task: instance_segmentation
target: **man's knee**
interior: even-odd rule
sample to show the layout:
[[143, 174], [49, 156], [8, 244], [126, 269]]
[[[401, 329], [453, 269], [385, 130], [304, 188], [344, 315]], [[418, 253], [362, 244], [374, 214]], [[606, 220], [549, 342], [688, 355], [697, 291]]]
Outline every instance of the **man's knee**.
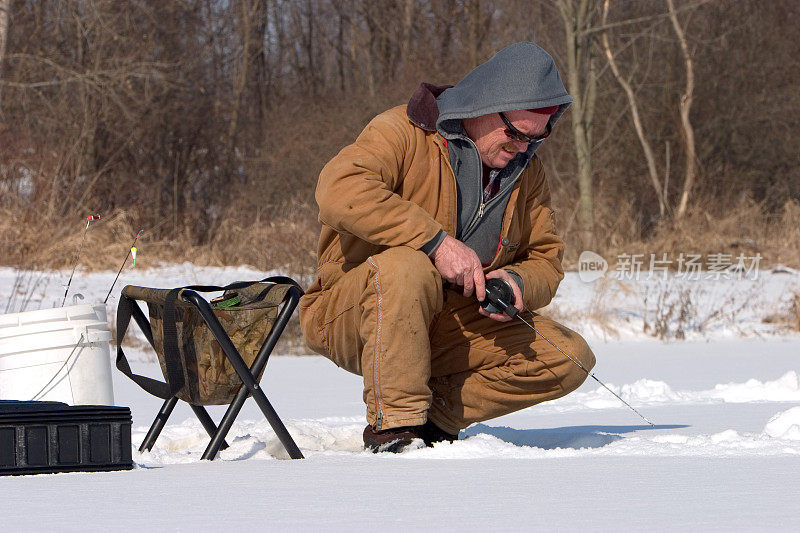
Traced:
[[591, 349], [583, 338], [575, 332], [570, 331], [570, 335], [565, 337], [565, 341], [560, 348], [577, 362], [581, 366], [570, 360], [568, 364], [569, 371], [562, 381], [562, 388], [568, 393], [574, 391], [584, 382], [595, 365], [596, 359]]
[[367, 260], [377, 271], [382, 285], [388, 289], [395, 288], [403, 293], [416, 295], [421, 291], [426, 293], [430, 291], [441, 292], [441, 276], [429, 258], [424, 252], [404, 246], [390, 248], [371, 257]]
[[[561, 358], [563, 362], [558, 366], [561, 370], [557, 371], [564, 394], [568, 394], [576, 389], [585, 381], [595, 364], [595, 356], [583, 337], [574, 331], [556, 322], [547, 321], [541, 325], [551, 335], [550, 339], [556, 344], [555, 356]], [[566, 353], [569, 357], [562, 355]]]

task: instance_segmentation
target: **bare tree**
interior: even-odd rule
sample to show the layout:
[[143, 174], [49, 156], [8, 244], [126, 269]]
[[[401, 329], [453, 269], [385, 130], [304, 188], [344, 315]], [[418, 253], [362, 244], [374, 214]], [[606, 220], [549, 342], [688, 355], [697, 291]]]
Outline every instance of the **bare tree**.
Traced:
[[596, 57], [593, 50], [594, 38], [588, 31], [594, 24], [594, 5], [588, 0], [558, 0], [557, 5], [563, 21], [567, 60], [567, 81], [568, 89], [573, 98], [571, 114], [574, 145], [577, 162], [579, 192], [578, 219], [581, 241], [584, 247], [592, 247], [594, 240], [594, 213], [592, 159], [592, 135], [598, 79]]
[[[608, 30], [602, 32], [601, 37], [602, 46], [608, 63], [614, 76], [625, 92], [630, 110], [633, 123], [646, 160], [651, 183], [655, 192], [658, 201], [660, 217], [664, 217], [667, 207], [667, 193], [666, 188], [662, 186], [656, 166], [655, 156], [645, 133], [636, 96], [631, 84], [621, 73], [610, 44]], [[605, 0], [603, 5], [602, 26], [607, 26], [607, 22], [610, 0]]]
[[240, 127], [240, 114], [243, 102], [243, 96], [249, 80], [252, 76], [250, 70], [254, 59], [261, 49], [255, 41], [253, 33], [253, 22], [259, 7], [259, 0], [239, 0], [238, 5], [239, 11], [238, 26], [241, 43], [238, 55], [237, 66], [233, 82], [233, 94], [226, 146], [227, 157], [226, 172], [230, 174], [232, 170], [237, 137]]
[[675, 215], [678, 220], [686, 214], [690, 196], [696, 177], [696, 153], [694, 132], [690, 118], [690, 112], [693, 100], [694, 88], [694, 68], [692, 56], [689, 50], [686, 37], [683, 29], [678, 20], [673, 0], [667, 0], [671, 22], [679, 41], [683, 57], [686, 77], [684, 91], [680, 98], [680, 112], [685, 155], [685, 176], [679, 204]]
[[412, 45], [411, 38], [411, 32], [413, 24], [413, 15], [417, 8], [416, 4], [416, 0], [404, 0], [402, 4], [402, 20], [400, 40], [400, 51], [399, 58], [401, 63], [404, 67], [409, 65]]
[[466, 0], [464, 7], [468, 28], [468, 50], [469, 64], [476, 67], [480, 62], [480, 54], [483, 44], [491, 26], [492, 20], [491, 12], [487, 13], [484, 9], [481, 0]]
[[[0, 0], [0, 80], [2, 80], [3, 66], [5, 55], [9, 21], [10, 17], [11, 0]], [[0, 85], [0, 121], [2, 121], [2, 85]]]
[[[793, 21], [800, 17], [798, 0], [691, 0], [606, 2], [591, 0], [381, 0], [182, 0], [178, 2], [0, 0], [0, 51], [3, 124], [0, 133], [0, 231], [30, 231], [29, 249], [41, 248], [39, 239], [62, 242], [69, 220], [88, 211], [126, 213], [155, 239], [175, 239], [175, 244], [217, 247], [208, 257], [251, 262], [242, 250], [285, 248], [285, 241], [270, 247], [268, 239], [241, 246], [260, 231], [289, 239], [316, 228], [313, 192], [319, 169], [378, 112], [406, 101], [419, 82], [454, 83], [492, 52], [523, 38], [533, 40], [552, 54], [575, 101], [564, 129], [542, 147], [541, 156], [553, 181], [553, 208], [565, 213], [568, 262], [583, 245], [611, 253], [639, 241], [658, 251], [657, 238], [671, 243], [713, 218], [744, 197], [758, 203], [765, 217], [780, 217], [787, 203], [799, 198], [800, 96]], [[19, 256], [20, 239], [4, 239], [0, 253], [8, 262]], [[657, 225], [659, 211], [665, 219], [680, 202], [684, 224]], [[677, 180], [674, 159], [657, 148], [683, 146]], [[295, 248], [302, 260], [313, 254], [313, 236]], [[288, 218], [301, 224], [282, 233], [272, 228]], [[738, 223], [736, 231], [745, 234], [768, 224]], [[697, 240], [722, 245], [700, 229]], [[264, 256], [252, 264], [272, 265]]]

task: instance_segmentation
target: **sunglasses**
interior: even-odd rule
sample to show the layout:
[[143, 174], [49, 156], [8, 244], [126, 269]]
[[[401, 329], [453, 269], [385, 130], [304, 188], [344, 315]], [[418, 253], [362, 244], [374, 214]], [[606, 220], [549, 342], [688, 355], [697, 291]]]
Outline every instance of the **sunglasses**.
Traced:
[[507, 127], [504, 131], [505, 135], [514, 141], [525, 143], [537, 143], [542, 141], [550, 135], [551, 129], [549, 122], [545, 132], [537, 136], [530, 136], [522, 132], [513, 126], [503, 112], [498, 113], [503, 122]]

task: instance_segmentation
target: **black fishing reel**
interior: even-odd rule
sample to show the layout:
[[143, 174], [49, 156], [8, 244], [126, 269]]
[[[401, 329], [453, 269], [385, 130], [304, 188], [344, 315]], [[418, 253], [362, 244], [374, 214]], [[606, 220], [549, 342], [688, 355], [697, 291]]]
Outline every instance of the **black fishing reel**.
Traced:
[[518, 309], [514, 306], [515, 300], [513, 289], [511, 285], [505, 280], [500, 278], [487, 279], [485, 286], [485, 299], [480, 304], [483, 309], [490, 313], [498, 313], [505, 314], [512, 318], [517, 315]]

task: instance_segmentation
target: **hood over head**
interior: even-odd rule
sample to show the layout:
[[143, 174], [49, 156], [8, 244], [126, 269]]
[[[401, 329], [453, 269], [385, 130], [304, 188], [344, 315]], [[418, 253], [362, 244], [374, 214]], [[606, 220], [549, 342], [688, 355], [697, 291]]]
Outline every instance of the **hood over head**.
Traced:
[[438, 113], [436, 128], [444, 134], [456, 134], [462, 132], [461, 119], [515, 110], [535, 109], [553, 106], [559, 107], [550, 117], [549, 126], [553, 126], [573, 100], [566, 90], [551, 56], [539, 46], [531, 42], [517, 42], [499, 51], [491, 58], [468, 73], [458, 84], [441, 92], [436, 98]]

